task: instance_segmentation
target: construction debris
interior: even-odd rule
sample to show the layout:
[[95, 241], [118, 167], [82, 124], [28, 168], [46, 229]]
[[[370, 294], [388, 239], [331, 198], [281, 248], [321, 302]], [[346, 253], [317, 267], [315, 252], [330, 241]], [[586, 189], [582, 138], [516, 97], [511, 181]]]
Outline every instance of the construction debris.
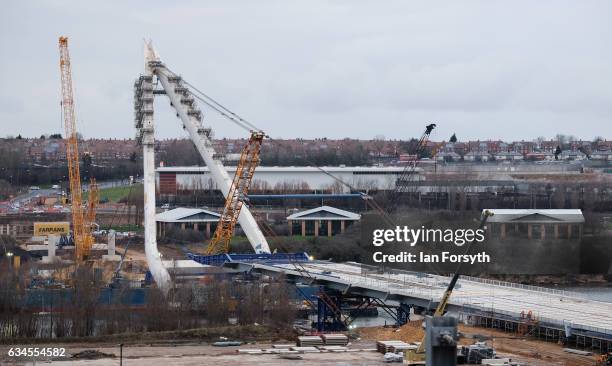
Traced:
[[219, 342], [215, 342], [211, 345], [218, 347], [241, 346], [239, 345], [242, 345], [242, 342], [238, 341], [217, 341]]
[[282, 354], [278, 357], [282, 359], [295, 360], [302, 360], [303, 358], [302, 356], [294, 354]]
[[461, 351], [461, 355], [465, 357], [466, 362], [470, 364], [480, 364], [483, 359], [495, 359], [496, 354], [494, 349], [490, 346], [489, 346], [484, 342], [476, 342], [475, 344], [467, 346], [462, 346]]
[[72, 358], [77, 359], [84, 359], [91, 360], [105, 358], [116, 358], [115, 354], [111, 354], [105, 353], [95, 350], [83, 350], [83, 351], [76, 353], [72, 355]]
[[387, 352], [389, 353], [385, 353], [383, 358], [383, 362], [390, 363], [395, 362], [402, 363], [403, 361], [403, 354], [399, 353]]
[[588, 351], [584, 351], [575, 349], [568, 348], [564, 348], [563, 350], [564, 352], [576, 354], [586, 356], [590, 356], [594, 353]]
[[322, 351], [333, 352], [344, 352], [348, 351], [348, 348], [343, 346], [318, 346], [317, 348]]
[[517, 365], [517, 363], [511, 361], [511, 359], [507, 358], [500, 358], [496, 359], [482, 359], [481, 363], [483, 364], [481, 365], [492, 366], [513, 365]]
[[321, 352], [319, 349], [313, 346], [294, 346], [296, 347], [291, 347], [291, 350], [296, 351], [303, 353], [317, 353]]

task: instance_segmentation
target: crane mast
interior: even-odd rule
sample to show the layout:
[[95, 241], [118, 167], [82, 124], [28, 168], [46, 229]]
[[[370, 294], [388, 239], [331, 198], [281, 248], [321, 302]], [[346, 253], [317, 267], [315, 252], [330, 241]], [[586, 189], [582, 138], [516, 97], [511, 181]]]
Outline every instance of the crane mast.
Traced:
[[255, 170], [259, 163], [259, 154], [264, 136], [264, 132], [254, 131], [242, 151], [231, 186], [227, 195], [223, 211], [212, 239], [207, 248], [206, 254], [212, 254], [227, 253], [229, 249], [229, 245], [243, 204], [247, 199], [248, 192]]
[[[70, 57], [68, 47], [68, 38], [63, 36], [59, 38], [60, 63], [62, 102], [62, 109], [64, 121], [66, 152], [66, 158], [68, 163], [73, 231], [73, 238], [75, 245], [75, 256], [77, 261], [81, 261], [87, 257], [93, 243], [93, 239], [91, 236], [91, 222], [87, 219], [94, 219], [96, 202], [90, 199], [90, 207], [86, 215], [83, 205], [82, 190], [80, 176], [78, 143], [74, 102], [72, 77]], [[91, 196], [97, 195], [97, 186], [93, 179], [90, 191]]]

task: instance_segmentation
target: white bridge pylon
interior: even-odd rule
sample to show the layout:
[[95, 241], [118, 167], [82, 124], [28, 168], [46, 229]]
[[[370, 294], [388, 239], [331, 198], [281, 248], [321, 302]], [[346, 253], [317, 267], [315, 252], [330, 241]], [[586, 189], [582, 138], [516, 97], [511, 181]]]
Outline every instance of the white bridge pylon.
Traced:
[[[137, 79], [134, 86], [135, 127], [137, 131], [137, 140], [143, 147], [145, 234], [145, 252], [150, 271], [159, 287], [167, 290], [171, 283], [170, 277], [167, 270], [162, 263], [156, 240], [155, 207], [154, 127], [153, 118], [153, 78], [156, 77], [170, 101], [171, 105], [175, 110], [190, 138], [209, 169], [213, 180], [224, 196], [228, 194], [232, 181], [225, 168], [216, 156], [210, 137], [211, 129], [202, 127], [202, 116], [189, 89], [184, 85], [180, 76], [176, 75], [166, 68], [150, 42], [145, 41], [144, 52], [144, 74]], [[251, 245], [256, 253], [270, 253], [270, 249], [266, 239], [259, 228], [255, 219], [247, 206], [243, 204], [238, 221]]]

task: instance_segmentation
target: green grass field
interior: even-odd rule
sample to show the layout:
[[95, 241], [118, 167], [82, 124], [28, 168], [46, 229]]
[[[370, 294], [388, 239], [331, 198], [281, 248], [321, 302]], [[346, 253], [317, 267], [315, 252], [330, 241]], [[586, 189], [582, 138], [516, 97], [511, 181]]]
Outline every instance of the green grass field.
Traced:
[[[131, 186], [125, 186], [106, 188], [100, 190], [100, 202], [119, 202], [123, 198], [127, 198], [131, 191], [133, 196], [140, 194], [143, 190], [143, 184], [135, 184]], [[88, 199], [88, 192], [84, 192], [84, 199]]]

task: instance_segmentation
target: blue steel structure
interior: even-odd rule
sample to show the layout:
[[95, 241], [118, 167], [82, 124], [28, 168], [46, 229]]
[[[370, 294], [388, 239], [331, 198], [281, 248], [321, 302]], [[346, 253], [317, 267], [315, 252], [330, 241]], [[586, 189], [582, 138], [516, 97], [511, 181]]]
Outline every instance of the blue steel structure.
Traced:
[[202, 255], [190, 253], [187, 253], [187, 257], [201, 264], [207, 265], [220, 266], [224, 265], [226, 263], [238, 262], [243, 263], [251, 263], [256, 262], [260, 263], [281, 264], [310, 261], [307, 252], [300, 252], [298, 253], [263, 253], [241, 254], [232, 254]]

